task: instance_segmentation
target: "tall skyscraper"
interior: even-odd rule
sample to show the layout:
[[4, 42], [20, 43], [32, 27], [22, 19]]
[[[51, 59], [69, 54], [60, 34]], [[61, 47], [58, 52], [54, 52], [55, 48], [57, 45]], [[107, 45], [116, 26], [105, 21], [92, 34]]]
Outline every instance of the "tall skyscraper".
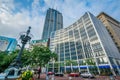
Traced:
[[101, 21], [104, 25], [108, 31], [111, 36], [111, 37], [116, 45], [116, 46], [118, 49], [120, 53], [120, 22], [116, 20], [107, 14], [103, 12], [102, 12], [96, 17], [101, 20]]
[[54, 9], [49, 8], [47, 11], [46, 17], [44, 25], [44, 27], [42, 35], [42, 39], [45, 39], [50, 38], [50, 35], [52, 31], [55, 31], [63, 28], [63, 18], [62, 14], [58, 11]]
[[[52, 70], [51, 65], [55, 65], [54, 66], [57, 73], [57, 69], [61, 72], [73, 70], [72, 71], [86, 72], [90, 72], [95, 74], [99, 74], [98, 73], [103, 75], [104, 74], [109, 75], [111, 71], [114, 75], [119, 73], [120, 71], [120, 54], [111, 37], [107, 30], [104, 26], [101, 21], [96, 18], [95, 16], [88, 12], [87, 12], [78, 20], [67, 28], [61, 29], [51, 33], [50, 42], [50, 47], [51, 51], [56, 52], [58, 55], [58, 61], [57, 63], [61, 64], [58, 66], [56, 66], [56, 63], [49, 62], [50, 66], [49, 71], [51, 68]], [[71, 60], [75, 62], [73, 63], [67, 64], [66, 60], [67, 61], [71, 61]]]

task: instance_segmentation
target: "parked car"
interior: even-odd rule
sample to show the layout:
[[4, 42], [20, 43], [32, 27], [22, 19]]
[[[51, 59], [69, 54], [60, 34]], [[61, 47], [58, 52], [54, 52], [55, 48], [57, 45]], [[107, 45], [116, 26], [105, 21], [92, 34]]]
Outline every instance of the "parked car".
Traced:
[[68, 75], [71, 77], [79, 77], [79, 73], [75, 73], [73, 72]]
[[61, 72], [57, 72], [56, 74], [55, 72], [55, 76], [58, 76], [63, 77], [65, 75]]
[[92, 74], [88, 72], [84, 72], [86, 73], [81, 73], [80, 76], [86, 78], [94, 78], [96, 77]]
[[48, 75], [53, 75], [55, 73], [50, 71], [49, 70]]

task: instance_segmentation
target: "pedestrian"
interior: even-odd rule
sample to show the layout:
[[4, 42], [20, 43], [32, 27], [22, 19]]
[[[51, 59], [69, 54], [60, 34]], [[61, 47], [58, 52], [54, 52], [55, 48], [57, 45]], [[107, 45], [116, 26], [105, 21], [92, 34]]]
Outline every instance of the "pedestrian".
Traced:
[[38, 70], [38, 79], [40, 79], [41, 67], [39, 67]]
[[114, 76], [111, 72], [110, 75], [110, 80], [115, 80]]

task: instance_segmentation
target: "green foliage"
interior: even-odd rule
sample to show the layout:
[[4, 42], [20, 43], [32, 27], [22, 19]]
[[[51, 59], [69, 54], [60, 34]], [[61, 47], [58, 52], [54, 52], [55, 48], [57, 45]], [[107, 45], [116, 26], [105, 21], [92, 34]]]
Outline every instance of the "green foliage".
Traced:
[[17, 50], [13, 52], [8, 54], [9, 53], [4, 52], [0, 52], [0, 72], [3, 72], [10, 64], [17, 55], [18, 50], [17, 52]]
[[4, 71], [3, 70], [2, 68], [4, 59], [7, 54], [4, 52], [0, 52], [0, 72]]
[[57, 54], [54, 53], [50, 51], [48, 47], [40, 46], [34, 46], [34, 47], [31, 53], [32, 53], [31, 60], [32, 60], [31, 63], [34, 64], [38, 65], [39, 66], [45, 66], [45, 64], [47, 64], [51, 59], [55, 59], [56, 61], [57, 57]]
[[22, 80], [30, 80], [33, 76], [33, 75], [32, 71], [28, 70], [24, 72], [23, 72], [21, 76], [22, 78]]
[[77, 62], [73, 60], [66, 60], [65, 62], [67, 66], [70, 66], [72, 64], [73, 65], [77, 65]]
[[[22, 65], [25, 66], [31, 65], [34, 66], [34, 65], [37, 66], [41, 66], [41, 67], [46, 65], [49, 61], [55, 59], [53, 60], [57, 60], [57, 54], [54, 53], [50, 51], [48, 47], [40, 46], [34, 46], [33, 50], [31, 52], [27, 50], [23, 50], [23, 52], [21, 58]], [[19, 50], [17, 50], [13, 52], [9, 54], [9, 55], [4, 52], [0, 52], [0, 72], [4, 71], [16, 57], [18, 54]]]
[[95, 63], [93, 59], [91, 58], [85, 60], [85, 64], [91, 65], [95, 65]]
[[59, 65], [59, 63], [54, 63], [54, 67], [56, 67], [56, 69]]
[[66, 65], [62, 62], [61, 64], [60, 62], [60, 66], [62, 66], [62, 67]]
[[32, 56], [31, 52], [27, 50], [23, 50], [23, 52], [21, 58], [22, 65], [25, 66], [26, 66], [31, 64], [30, 60], [31, 62], [31, 56]]

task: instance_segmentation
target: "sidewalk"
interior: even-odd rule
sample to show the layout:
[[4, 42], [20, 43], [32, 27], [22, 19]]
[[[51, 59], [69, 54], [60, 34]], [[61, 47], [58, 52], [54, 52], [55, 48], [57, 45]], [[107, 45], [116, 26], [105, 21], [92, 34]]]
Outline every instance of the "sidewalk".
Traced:
[[35, 80], [46, 80], [46, 74], [41, 73], [43, 74], [40, 75], [40, 79], [38, 79], [37, 75], [35, 73], [34, 78]]
[[[108, 76], [96, 76], [96, 78], [92, 79], [86, 78], [76, 77], [72, 77], [72, 79], [71, 80], [110, 80], [110, 77]], [[70, 80], [68, 76], [68, 74], [65, 74], [64, 77], [62, 77], [54, 76], [54, 80]], [[41, 74], [40, 77], [40, 79], [37, 79], [37, 75], [36, 77], [35, 75], [36, 79], [34, 80], [46, 80], [46, 74]], [[120, 76], [116, 76], [115, 79], [116, 80], [120, 80]], [[52, 76], [53, 75], [49, 76], [49, 80], [52, 80]]]

